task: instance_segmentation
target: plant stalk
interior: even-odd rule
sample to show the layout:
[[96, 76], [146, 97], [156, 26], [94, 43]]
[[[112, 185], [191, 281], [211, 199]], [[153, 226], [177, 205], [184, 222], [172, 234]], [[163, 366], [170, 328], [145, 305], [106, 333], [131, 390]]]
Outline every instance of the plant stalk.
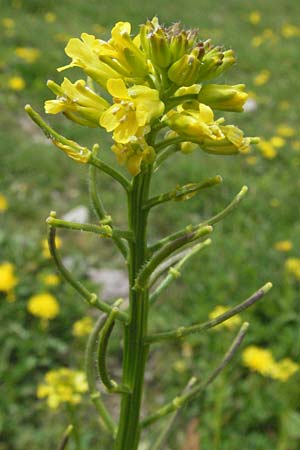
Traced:
[[129, 301], [130, 319], [129, 324], [124, 326], [124, 349], [123, 372], [122, 383], [130, 388], [131, 393], [122, 393], [121, 409], [118, 430], [114, 450], [136, 450], [138, 446], [140, 431], [139, 421], [144, 381], [145, 366], [148, 353], [148, 346], [143, 343], [147, 334], [148, 322], [149, 295], [148, 288], [142, 287], [138, 289], [134, 288], [137, 276], [147, 257], [147, 218], [148, 212], [142, 208], [149, 196], [149, 187], [152, 169], [150, 167], [147, 172], [143, 172], [134, 178], [131, 192], [128, 195], [128, 204], [129, 228], [132, 232], [134, 237], [133, 241], [129, 242], [129, 258], [128, 262], [129, 278]]

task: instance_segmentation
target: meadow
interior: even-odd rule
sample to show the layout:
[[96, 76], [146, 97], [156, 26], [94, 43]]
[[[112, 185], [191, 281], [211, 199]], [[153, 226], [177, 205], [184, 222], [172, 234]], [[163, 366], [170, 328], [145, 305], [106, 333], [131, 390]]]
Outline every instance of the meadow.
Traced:
[[[175, 432], [170, 437], [165, 450], [260, 450], [271, 448], [278, 450], [296, 450], [300, 448], [300, 314], [299, 293], [300, 271], [300, 227], [299, 206], [300, 184], [300, 134], [299, 115], [300, 95], [299, 60], [300, 30], [300, 3], [295, 0], [235, 1], [212, 3], [207, 0], [163, 1], [154, 0], [142, 4], [138, 1], [66, 0], [62, 2], [34, 0], [1, 0], [0, 85], [0, 312], [1, 316], [0, 409], [0, 450], [51, 449], [57, 445], [73, 411], [64, 404], [52, 409], [44, 399], [37, 398], [37, 390], [48, 371], [65, 367], [82, 371], [86, 333], [95, 318], [75, 292], [58, 277], [45, 244], [47, 229], [45, 220], [51, 210], [57, 211], [59, 217], [81, 206], [91, 222], [96, 219], [89, 205], [86, 167], [72, 162], [50, 144], [24, 114], [24, 105], [29, 102], [43, 115], [43, 101], [54, 97], [45, 84], [48, 78], [61, 82], [64, 75], [56, 72], [56, 68], [68, 63], [63, 49], [69, 39], [85, 32], [107, 39], [111, 28], [117, 20], [130, 21], [135, 29], [148, 18], [158, 15], [162, 23], [182, 22], [188, 28], [199, 27], [204, 40], [210, 38], [216, 43], [235, 50], [239, 62], [219, 82], [232, 84], [245, 83], [250, 94], [246, 112], [233, 118], [249, 136], [261, 136], [261, 143], [248, 154], [236, 156], [211, 156], [199, 151], [170, 158], [158, 177], [152, 193], [171, 190], [175, 185], [198, 181], [219, 174], [223, 177], [223, 183], [186, 202], [173, 203], [152, 212], [150, 233], [153, 240], [191, 223], [197, 223], [223, 209], [245, 184], [249, 187], [249, 192], [236, 210], [214, 229], [212, 245], [188, 263], [183, 276], [171, 285], [157, 304], [151, 319], [153, 329], [163, 330], [179, 324], [205, 321], [217, 306], [230, 307], [245, 299], [270, 280], [274, 286], [266, 297], [240, 316], [251, 323], [246, 339], [231, 365], [208, 390], [206, 394], [178, 417]], [[172, 398], [194, 373], [203, 377], [225, 351], [234, 335], [235, 323], [229, 324], [205, 333], [195, 334], [185, 341], [168, 342], [153, 349], [148, 368], [145, 410]], [[104, 292], [104, 285], [92, 274], [102, 269], [125, 271], [122, 261], [110, 244], [91, 235], [60, 232], [62, 254], [76, 275], [95, 291]], [[81, 450], [93, 447], [108, 450], [106, 435], [101, 436], [98, 418], [84, 393], [76, 410], [81, 437]], [[61, 117], [51, 117], [51, 123], [63, 133], [85, 145], [98, 142], [105, 160], [115, 163], [107, 138], [98, 131], [76, 126]], [[106, 206], [121, 224], [124, 219], [123, 199], [119, 190], [108, 178], [101, 178], [100, 186]], [[52, 317], [40, 318], [29, 304], [36, 295], [50, 295], [54, 305]], [[116, 342], [112, 347], [114, 372], [118, 374], [120, 351]], [[274, 361], [281, 367], [280, 377], [268, 372], [267, 362]], [[151, 433], [144, 436], [141, 449], [146, 448], [152, 438]], [[246, 349], [254, 351], [247, 360]], [[71, 440], [70, 447], [79, 450]], [[233, 119], [230, 112], [224, 116]]]

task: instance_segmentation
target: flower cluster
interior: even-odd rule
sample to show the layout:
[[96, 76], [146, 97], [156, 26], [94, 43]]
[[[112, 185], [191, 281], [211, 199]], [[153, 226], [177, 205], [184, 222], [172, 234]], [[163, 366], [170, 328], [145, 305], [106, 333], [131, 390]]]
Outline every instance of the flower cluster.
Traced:
[[[74, 67], [79, 67], [87, 77], [87, 82], [81, 79], [73, 83], [67, 78], [59, 85], [50, 80], [47, 85], [57, 97], [53, 100], [46, 100], [45, 111], [50, 114], [62, 113], [69, 119], [81, 125], [92, 127], [101, 127], [112, 134], [113, 143], [112, 148], [119, 163], [125, 165], [130, 173], [134, 176], [155, 160], [158, 151], [154, 144], [154, 137], [159, 131], [164, 138], [169, 137], [170, 129], [184, 150], [199, 146], [206, 152], [217, 154], [232, 154], [248, 151], [250, 143], [257, 143], [256, 138], [245, 138], [243, 132], [235, 125], [225, 125], [223, 117], [215, 118], [215, 111], [242, 111], [247, 98], [243, 84], [234, 85], [212, 84], [208, 82], [220, 75], [234, 64], [235, 58], [232, 50], [225, 50], [219, 46], [213, 46], [210, 40], [200, 39], [198, 30], [184, 30], [178, 23], [164, 28], [155, 17], [141, 26], [138, 34], [132, 38], [130, 22], [119, 22], [112, 28], [110, 40], [105, 41], [85, 33], [79, 38], [70, 39], [65, 49], [66, 54], [71, 58], [71, 63], [57, 70], [62, 71]], [[82, 152], [82, 147], [55, 141], [57, 145], [71, 157], [81, 162], [88, 162], [88, 153], [84, 158], [76, 157], [76, 152]]]
[[27, 308], [30, 313], [35, 316], [47, 321], [53, 319], [58, 315], [59, 311], [59, 305], [57, 301], [54, 296], [48, 293], [42, 293], [32, 296], [28, 301]]
[[6, 294], [6, 297], [8, 301], [14, 301], [15, 299], [14, 293], [14, 289], [18, 282], [18, 280], [16, 276], [15, 275], [15, 270], [14, 265], [8, 262], [3, 262], [5, 263], [0, 264], [0, 293], [2, 292]]
[[254, 346], [249, 346], [244, 350], [243, 355], [243, 361], [245, 366], [249, 368], [253, 371], [257, 372], [264, 376], [272, 378], [280, 381], [285, 382], [299, 370], [298, 365], [293, 362], [290, 358], [285, 358], [279, 361], [275, 361], [272, 354], [269, 350]]
[[52, 409], [57, 409], [60, 404], [65, 403], [75, 405], [80, 403], [82, 396], [88, 389], [86, 378], [84, 372], [72, 370], [68, 368], [61, 368], [56, 370], [52, 370], [46, 373], [44, 383], [39, 385], [37, 389], [37, 398], [47, 398], [47, 405]]

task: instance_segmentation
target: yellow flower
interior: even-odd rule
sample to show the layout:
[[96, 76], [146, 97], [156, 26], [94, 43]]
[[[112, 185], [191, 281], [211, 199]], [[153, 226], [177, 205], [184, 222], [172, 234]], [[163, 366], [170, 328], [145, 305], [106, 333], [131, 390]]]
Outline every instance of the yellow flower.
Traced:
[[23, 78], [19, 76], [13, 76], [15, 77], [11, 77], [8, 81], [8, 87], [12, 90], [16, 91], [20, 91], [24, 89], [26, 84]]
[[260, 86], [265, 84], [269, 81], [271, 74], [269, 70], [262, 70], [261, 72], [256, 75], [253, 81], [256, 86]]
[[264, 40], [262, 36], [254, 36], [251, 41], [251, 45], [256, 48], [261, 46]]
[[300, 258], [288, 258], [285, 262], [285, 268], [288, 274], [292, 275], [294, 277], [298, 280], [300, 280]]
[[43, 293], [32, 296], [28, 301], [27, 308], [29, 312], [33, 315], [42, 319], [50, 320], [55, 318], [59, 312], [59, 305], [55, 297], [48, 293]]
[[47, 286], [56, 286], [60, 283], [60, 279], [57, 275], [53, 274], [47, 274], [43, 276], [42, 277], [42, 282]]
[[113, 139], [118, 143], [124, 144], [129, 142], [132, 136], [136, 135], [140, 129], [150, 124], [151, 120], [161, 115], [164, 110], [164, 104], [160, 101], [158, 91], [145, 86], [137, 85], [127, 88], [123, 80], [119, 79], [112, 79], [107, 82], [107, 89], [114, 99], [114, 104], [101, 115], [100, 124], [109, 132], [113, 131]]
[[277, 126], [277, 132], [280, 136], [287, 137], [291, 137], [295, 135], [296, 133], [295, 129], [292, 127], [288, 125], [284, 124]]
[[[42, 241], [42, 253], [44, 258], [51, 258], [51, 255], [49, 250], [48, 241], [49, 240], [45, 239], [43, 240]], [[61, 248], [62, 244], [62, 242], [60, 238], [58, 237], [56, 237], [55, 241], [56, 247], [57, 249]]]
[[37, 389], [37, 398], [47, 398], [47, 405], [52, 409], [57, 409], [60, 404], [67, 403], [74, 405], [80, 403], [83, 393], [87, 392], [88, 386], [84, 372], [72, 370], [68, 368], [61, 368], [56, 370], [52, 370], [46, 373], [44, 383], [39, 385]]
[[40, 56], [40, 52], [39, 50], [35, 48], [25, 47], [17, 47], [15, 50], [15, 54], [26, 62], [30, 64], [30, 63], [34, 63], [39, 57]]
[[267, 376], [280, 381], [285, 382], [299, 370], [298, 365], [293, 362], [290, 358], [286, 358], [276, 362], [273, 357], [271, 352], [262, 348], [254, 346], [250, 346], [245, 349], [242, 356], [244, 365], [252, 370], [257, 372], [264, 376]]
[[14, 28], [15, 26], [15, 21], [13, 19], [6, 17], [1, 20], [2, 24], [6, 29], [10, 30]]
[[133, 177], [140, 173], [141, 169], [142, 162], [147, 163], [152, 163], [155, 159], [156, 154], [154, 148], [148, 145], [143, 137], [139, 137], [133, 136], [127, 144], [116, 143], [111, 147], [112, 151], [116, 154], [117, 160], [120, 165], [125, 165], [128, 170]]
[[284, 24], [281, 29], [281, 33], [284, 38], [288, 38], [298, 36], [300, 35], [300, 31], [299, 28], [294, 25], [290, 24]]
[[250, 156], [246, 158], [246, 161], [248, 165], [252, 166], [256, 165], [258, 161], [256, 156]]
[[47, 85], [57, 96], [57, 100], [47, 100], [45, 103], [45, 111], [49, 114], [56, 114], [62, 112], [70, 119], [82, 125], [94, 127], [99, 126], [99, 120], [103, 111], [109, 107], [109, 103], [90, 89], [86, 84], [84, 80], [78, 80], [73, 84], [68, 78], [64, 78], [64, 80], [60, 86], [50, 80], [48, 81]]
[[82, 33], [81, 38], [82, 40], [75, 38], [70, 39], [65, 49], [67, 55], [72, 58], [72, 62], [68, 65], [57, 69], [60, 71], [73, 67], [79, 67], [83, 69], [83, 71], [98, 83], [105, 88], [107, 81], [112, 78], [119, 78], [120, 76], [118, 72], [100, 60], [98, 54], [101, 49], [100, 41], [95, 38], [95, 36], [84, 33]]
[[280, 148], [284, 146], [286, 142], [282, 137], [278, 136], [273, 136], [270, 140], [271, 145], [276, 148]]
[[[0, 264], [0, 292], [3, 292], [7, 294], [7, 295], [11, 295], [14, 288], [18, 282], [18, 280], [15, 275], [14, 272], [15, 270], [14, 265], [8, 262], [7, 262]], [[11, 299], [13, 298], [12, 296]]]
[[281, 252], [287, 252], [291, 250], [293, 246], [292, 242], [288, 240], [282, 240], [284, 241], [279, 241], [274, 244], [274, 249], [275, 249]]
[[77, 337], [82, 337], [88, 335], [92, 331], [93, 327], [93, 321], [91, 317], [87, 316], [88, 317], [84, 317], [81, 319], [76, 321], [73, 325], [72, 330], [72, 334]]
[[298, 151], [300, 150], [300, 142], [298, 141], [293, 141], [291, 144], [291, 145], [293, 149], [293, 150]]
[[48, 23], [54, 23], [56, 20], [56, 14], [52, 12], [47, 12], [44, 16], [45, 21]]
[[2, 194], [0, 192], [0, 213], [6, 211], [8, 208], [8, 203], [6, 197]]
[[286, 101], [288, 100], [284, 100], [280, 102], [279, 105], [279, 109], [283, 111], [286, 111], [290, 109], [290, 102]]
[[280, 381], [285, 382], [296, 373], [299, 369], [298, 365], [295, 363], [289, 358], [284, 358], [286, 359], [281, 360], [277, 363], [275, 372], [273, 376], [273, 378], [274, 378]]
[[244, 365], [250, 369], [259, 373], [264, 376], [268, 376], [273, 377], [276, 372], [276, 363], [270, 351], [256, 346], [248, 346], [243, 352], [242, 357]]
[[261, 20], [261, 13], [259, 11], [255, 10], [251, 12], [248, 17], [250, 23], [254, 25], [257, 25]]
[[[231, 330], [235, 328], [240, 325], [241, 321], [241, 319], [239, 315], [235, 315], [218, 325], [217, 325], [216, 329], [221, 327], [226, 328], [229, 330]], [[223, 314], [229, 310], [229, 308], [225, 306], [219, 305], [218, 305], [211, 311], [209, 315], [209, 319], [214, 319], [219, 316]]]
[[277, 152], [274, 147], [271, 143], [270, 141], [262, 140], [258, 143], [258, 148], [259, 148], [263, 156], [267, 159], [273, 159], [277, 156]]

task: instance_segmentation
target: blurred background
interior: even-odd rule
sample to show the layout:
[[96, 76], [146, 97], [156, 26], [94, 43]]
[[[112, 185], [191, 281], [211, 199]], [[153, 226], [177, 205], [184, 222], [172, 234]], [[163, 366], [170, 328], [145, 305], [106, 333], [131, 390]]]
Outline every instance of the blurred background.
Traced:
[[[23, 108], [27, 102], [43, 114], [43, 101], [54, 97], [45, 85], [48, 78], [61, 82], [64, 76], [55, 70], [69, 61], [63, 50], [68, 39], [86, 32], [107, 40], [112, 25], [118, 21], [130, 21], [137, 32], [139, 24], [156, 14], [164, 24], [180, 21], [188, 28], [200, 27], [202, 37], [236, 51], [238, 63], [217, 82], [231, 84], [246, 83], [250, 95], [245, 114], [226, 114], [228, 120], [240, 126], [248, 136], [262, 136], [261, 144], [252, 150], [251, 154], [226, 158], [206, 155], [200, 151], [170, 158], [154, 182], [153, 192], [166, 191], [178, 184], [200, 181], [204, 178], [220, 174], [224, 183], [188, 201], [157, 208], [152, 212], [150, 234], [153, 240], [184, 226], [207, 218], [224, 208], [245, 184], [249, 186], [249, 193], [236, 211], [214, 229], [212, 245], [189, 263], [184, 273], [165, 293], [152, 311], [151, 328], [156, 331], [205, 320], [219, 307], [230, 307], [246, 298], [269, 280], [275, 284], [273, 290], [252, 309], [243, 313], [240, 319], [250, 321], [251, 327], [239, 355], [202, 398], [181, 413], [176, 427], [165, 448], [175, 450], [240, 450], [241, 446], [248, 450], [296, 450], [300, 448], [300, 329], [299, 325], [300, 239], [299, 201], [300, 133], [299, 117], [300, 95], [300, 3], [295, 0], [265, 0], [216, 2], [189, 0], [114, 1], [52, 0], [1, 0], [0, 25], [1, 34], [0, 53], [0, 295], [1, 323], [0, 450], [20, 450], [25, 448], [50, 450], [56, 446], [69, 420], [70, 409], [65, 402], [50, 408], [46, 399], [37, 398], [37, 391], [48, 371], [66, 367], [78, 372], [82, 370], [86, 335], [95, 319], [94, 312], [87, 309], [77, 294], [57, 276], [45, 244], [46, 232], [45, 219], [51, 210], [57, 211], [58, 217], [93, 222], [95, 218], [89, 206], [86, 167], [75, 164], [45, 140], [39, 129], [26, 118]], [[204, 378], [220, 359], [236, 332], [237, 321], [185, 340], [154, 347], [148, 365], [144, 414], [174, 397], [192, 375]], [[103, 299], [109, 300], [124, 293], [124, 265], [111, 244], [76, 232], [61, 232], [59, 244], [68, 267], [94, 291], [100, 290]], [[76, 414], [83, 450], [93, 446], [105, 450], [109, 448], [109, 440], [99, 429], [98, 419], [86, 395], [82, 393]], [[103, 158], [114, 162], [107, 139], [97, 130], [88, 130], [69, 122], [62, 117], [50, 117], [51, 123], [63, 134], [85, 145], [100, 142]], [[117, 186], [102, 175], [99, 184], [107, 209], [121, 227], [125, 222], [124, 200]], [[117, 339], [112, 344], [110, 366], [116, 377], [120, 374], [121, 351]], [[143, 438], [141, 450], [151, 441], [157, 430], [154, 426]], [[277, 364], [281, 371], [277, 377], [268, 371], [268, 364]], [[108, 397], [111, 411], [117, 411], [117, 401]], [[67, 74], [73, 81], [79, 77], [75, 70]], [[47, 311], [35, 306], [40, 302], [48, 305]], [[110, 291], [109, 283], [117, 285], [120, 291]]]

